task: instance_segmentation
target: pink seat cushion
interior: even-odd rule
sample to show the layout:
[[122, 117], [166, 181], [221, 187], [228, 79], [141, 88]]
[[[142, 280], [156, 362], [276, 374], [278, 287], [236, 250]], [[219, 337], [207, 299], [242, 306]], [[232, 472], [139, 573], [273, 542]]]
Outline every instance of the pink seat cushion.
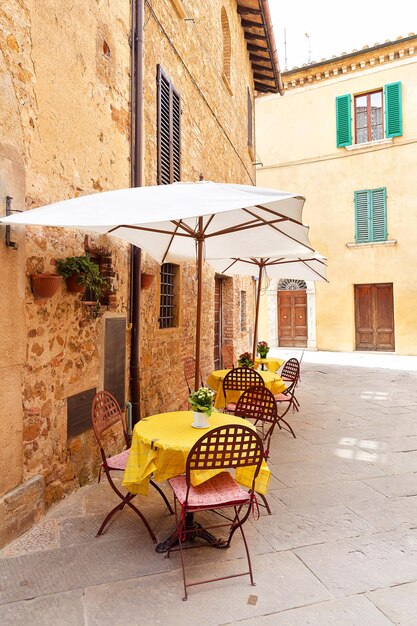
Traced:
[[275, 401], [278, 402], [289, 402], [291, 401], [291, 397], [282, 393], [276, 395], [274, 395]]
[[[215, 508], [221, 506], [233, 506], [250, 502], [250, 495], [240, 487], [228, 472], [223, 472], [195, 487], [191, 486], [188, 498], [187, 509], [206, 509]], [[186, 477], [183, 475], [170, 478], [169, 482], [174, 493], [181, 505], [185, 502], [187, 490]]]
[[[130, 449], [128, 449], [114, 456], [107, 459], [107, 464], [110, 469], [117, 470], [125, 470], [126, 468], [127, 460], [129, 455]], [[100, 464], [103, 466], [103, 463]]]
[[236, 408], [236, 403], [230, 402], [227, 405], [225, 410], [228, 412], [234, 412]]

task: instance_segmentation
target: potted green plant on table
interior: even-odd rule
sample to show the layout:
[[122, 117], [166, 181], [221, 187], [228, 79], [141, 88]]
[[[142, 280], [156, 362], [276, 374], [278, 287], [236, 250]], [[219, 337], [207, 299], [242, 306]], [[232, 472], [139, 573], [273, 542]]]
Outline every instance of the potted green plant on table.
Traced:
[[191, 393], [188, 399], [194, 413], [194, 421], [192, 426], [196, 428], [208, 428], [209, 424], [208, 419], [215, 408], [213, 406], [214, 402], [215, 392], [206, 387], [200, 387], [199, 389]]
[[266, 358], [270, 349], [267, 342], [265, 341], [259, 341], [257, 344], [257, 351], [261, 359], [262, 358]]
[[64, 259], [57, 259], [56, 266], [58, 271], [66, 280], [68, 292], [82, 293], [87, 290], [91, 292], [95, 300], [98, 302], [100, 298], [109, 287], [108, 281], [101, 276], [99, 265], [91, 259], [90, 255], [80, 256], [68, 257]]
[[239, 367], [243, 367], [252, 368], [254, 365], [254, 361], [252, 357], [252, 353], [248, 352], [245, 352], [240, 355], [238, 359], [238, 363]]

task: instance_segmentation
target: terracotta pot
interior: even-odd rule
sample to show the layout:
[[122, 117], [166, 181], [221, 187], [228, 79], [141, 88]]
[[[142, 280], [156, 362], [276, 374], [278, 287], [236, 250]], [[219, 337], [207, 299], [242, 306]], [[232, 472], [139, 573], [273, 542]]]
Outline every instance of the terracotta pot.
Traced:
[[145, 273], [141, 273], [141, 288], [143, 289], [149, 289], [154, 279], [154, 275], [152, 274]]
[[84, 293], [86, 289], [84, 285], [81, 285], [78, 281], [79, 274], [74, 274], [73, 275], [67, 278], [66, 279], [66, 283], [68, 292], [75, 293]]
[[62, 282], [62, 276], [55, 274], [31, 274], [31, 282], [32, 290], [33, 294], [36, 299], [48, 299], [52, 297], [58, 290]]

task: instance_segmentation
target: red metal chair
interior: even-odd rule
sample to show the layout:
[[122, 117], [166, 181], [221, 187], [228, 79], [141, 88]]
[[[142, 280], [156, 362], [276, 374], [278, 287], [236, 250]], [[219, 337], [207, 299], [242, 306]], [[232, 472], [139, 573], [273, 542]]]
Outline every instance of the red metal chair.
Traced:
[[283, 366], [281, 373], [281, 377], [284, 382], [289, 383], [286, 389], [283, 393], [287, 395], [292, 394], [293, 398], [294, 406], [295, 410], [299, 411], [299, 403], [295, 395], [295, 389], [299, 381], [300, 375], [300, 363], [297, 359], [293, 357], [286, 361]]
[[[121, 424], [122, 429], [126, 446], [129, 446], [129, 441], [125, 423], [125, 418], [115, 398], [111, 393], [104, 391], [100, 391], [95, 395], [92, 405], [92, 423], [95, 435], [100, 448], [102, 459], [98, 481], [100, 482], [101, 474], [102, 469], [103, 469], [112, 488], [121, 500], [121, 503], [114, 507], [108, 514], [104, 520], [97, 533], [97, 537], [101, 535], [109, 521], [117, 511], [121, 510], [127, 505], [136, 512], [146, 527], [153, 541], [156, 542], [156, 538], [146, 519], [136, 506], [131, 503], [136, 494], [129, 493], [123, 494], [114, 483], [111, 475], [111, 471], [125, 471], [130, 449], [128, 448], [116, 455], [107, 458], [105, 451], [104, 433], [110, 428], [119, 423]], [[150, 484], [159, 492], [171, 515], [173, 511], [163, 491], [151, 479]]]
[[227, 373], [223, 381], [223, 390], [225, 401], [225, 407], [224, 412], [234, 414], [236, 403], [228, 401], [228, 392], [243, 392], [250, 387], [255, 386], [264, 386], [265, 384], [261, 374], [252, 368], [242, 367], [237, 367]]
[[[188, 391], [191, 394], [194, 386], [196, 362], [194, 357], [185, 357], [183, 360], [183, 371], [185, 380], [187, 385]], [[201, 369], [199, 375], [202, 388], [204, 385]]]
[[222, 361], [222, 368], [225, 369], [232, 369], [234, 368], [233, 357], [233, 346], [229, 344], [223, 344], [221, 349]]
[[[183, 600], [187, 600], [187, 588], [208, 582], [241, 576], [249, 575], [252, 586], [254, 584], [250, 554], [243, 527], [256, 501], [254, 487], [264, 456], [263, 444], [259, 435], [249, 427], [242, 425], [229, 425], [215, 428], [204, 435], [195, 443], [187, 458], [185, 474], [169, 479], [174, 495], [179, 548], [183, 573], [184, 593]], [[239, 528], [244, 542], [248, 563], [248, 571], [218, 578], [188, 583], [186, 579], [183, 542], [193, 533], [193, 528], [187, 528], [186, 521], [187, 515], [200, 511], [219, 510], [232, 507], [234, 511], [234, 518], [227, 518], [227, 523], [210, 525], [204, 528], [231, 527], [226, 542], [220, 541], [216, 544], [229, 548], [233, 535]], [[253, 466], [254, 470], [252, 485], [249, 493], [242, 489], [227, 471], [220, 473], [195, 488], [191, 483], [191, 472], [196, 471], [239, 468], [244, 466]], [[186, 549], [201, 547], [192, 544]], [[169, 558], [171, 550], [166, 554]], [[178, 516], [178, 504], [180, 509]]]
[[[286, 362], [284, 366], [291, 361], [292, 363], [287, 368], [290, 378], [286, 378], [289, 384], [283, 392], [274, 396], [278, 409], [279, 421], [283, 421], [289, 428], [295, 439], [295, 435], [293, 430], [283, 418], [289, 411], [291, 407], [295, 410], [299, 412], [299, 403], [295, 395], [296, 386], [297, 386], [299, 378], [299, 364], [298, 360], [294, 358]], [[282, 413], [279, 412], [282, 408]]]

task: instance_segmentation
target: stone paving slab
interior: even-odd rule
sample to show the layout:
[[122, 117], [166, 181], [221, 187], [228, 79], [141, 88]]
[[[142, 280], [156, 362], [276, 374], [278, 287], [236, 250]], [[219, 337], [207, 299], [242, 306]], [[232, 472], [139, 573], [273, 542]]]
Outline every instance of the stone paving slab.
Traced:
[[298, 608], [261, 617], [257, 617], [232, 623], [233, 625], [274, 626], [360, 626], [392, 626], [393, 622], [389, 619], [364, 596], [360, 595], [347, 598], [339, 599]]
[[371, 508], [374, 503], [381, 503], [381, 508], [386, 499], [385, 496], [362, 482], [357, 480], [350, 481], [338, 481], [328, 484], [311, 485], [292, 488], [272, 490], [271, 494], [288, 508], [292, 509], [322, 507], [333, 506], [337, 504], [343, 504], [351, 508], [354, 503], [366, 501]]
[[389, 497], [400, 496], [413, 496], [417, 495], [417, 473], [412, 473], [403, 475], [380, 477], [363, 480], [366, 484], [384, 495]]
[[366, 595], [393, 623], [404, 626], [414, 626], [417, 622], [417, 582], [405, 584], [368, 593]]
[[401, 532], [378, 533], [371, 535], [296, 549], [294, 552], [336, 597], [366, 592], [380, 588], [392, 586], [417, 580], [417, 531], [408, 529]]
[[16, 626], [20, 625], [35, 626], [82, 626], [86, 625], [84, 614], [84, 594], [82, 589], [75, 590], [54, 595], [49, 595], [29, 600], [11, 603], [0, 608], [0, 620], [1, 626]]
[[0, 604], [50, 594], [121, 579], [167, 571], [170, 567], [164, 558], [155, 559], [154, 545], [150, 539], [137, 534], [137, 537], [127, 537], [123, 540], [108, 540], [101, 538], [83, 545], [82, 549], [77, 545], [0, 560]]
[[375, 531], [374, 526], [342, 505], [338, 505], [330, 507], [290, 510], [280, 513], [277, 517], [268, 516], [260, 518], [257, 523], [257, 530], [265, 536], [276, 551], [286, 550], [302, 546], [316, 544], [334, 540], [356, 536]]
[[367, 521], [380, 531], [388, 531], [403, 528], [415, 528], [417, 525], [417, 496], [409, 496], [411, 497], [389, 498], [384, 501], [372, 502], [363, 501], [349, 504], [349, 508]]
[[[182, 602], [182, 576], [180, 571], [155, 576], [151, 576], [85, 589], [85, 604], [88, 624], [104, 626], [131, 626], [135, 623], [156, 626], [160, 625], [179, 626], [199, 624], [211, 626], [283, 610], [305, 603], [319, 602], [331, 598], [330, 594], [311, 572], [291, 552], [254, 556], [253, 563], [256, 586], [252, 588], [248, 577], [226, 580], [190, 588], [188, 602]], [[214, 577], [242, 571], [247, 563], [245, 559], [218, 564], [209, 569], [196, 567], [189, 569], [190, 580], [198, 580], [202, 577]], [[251, 604], [250, 596], [255, 596], [255, 604]]]

